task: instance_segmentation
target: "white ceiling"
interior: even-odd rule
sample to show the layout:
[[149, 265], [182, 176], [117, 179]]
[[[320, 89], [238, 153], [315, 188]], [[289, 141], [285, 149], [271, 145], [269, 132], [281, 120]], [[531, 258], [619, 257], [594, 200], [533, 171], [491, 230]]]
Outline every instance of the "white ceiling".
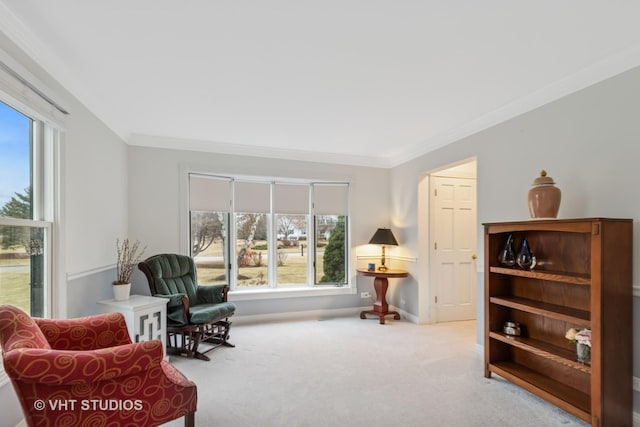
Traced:
[[625, 0], [545, 0], [529, 1], [497, 0], [320, 0], [108, 0], [0, 0], [0, 30], [13, 40], [128, 143], [236, 153], [390, 167], [640, 64], [640, 2]]

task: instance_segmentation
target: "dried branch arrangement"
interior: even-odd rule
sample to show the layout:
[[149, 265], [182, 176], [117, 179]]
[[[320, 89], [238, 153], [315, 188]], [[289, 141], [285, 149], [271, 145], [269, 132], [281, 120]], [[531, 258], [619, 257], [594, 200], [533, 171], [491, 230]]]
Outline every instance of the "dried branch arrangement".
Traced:
[[116, 245], [117, 247], [117, 280], [112, 283], [115, 285], [121, 285], [129, 283], [134, 269], [141, 259], [144, 253], [146, 246], [140, 250], [140, 241], [130, 242], [128, 238], [125, 238], [121, 245], [118, 238]]

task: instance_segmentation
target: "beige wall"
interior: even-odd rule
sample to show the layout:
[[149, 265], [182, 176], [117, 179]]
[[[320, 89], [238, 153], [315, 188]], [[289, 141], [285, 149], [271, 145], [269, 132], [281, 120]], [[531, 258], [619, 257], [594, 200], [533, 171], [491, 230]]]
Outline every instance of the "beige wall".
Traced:
[[[640, 68], [627, 72], [413, 160], [393, 169], [390, 175], [391, 203], [391, 221], [398, 229], [407, 251], [417, 255], [423, 242], [418, 237], [422, 228], [427, 226], [426, 218], [417, 218], [418, 182], [422, 174], [468, 158], [476, 158], [478, 171], [478, 265], [481, 271], [484, 263], [482, 222], [490, 222], [528, 219], [527, 194], [533, 180], [542, 169], [546, 169], [562, 191], [562, 201], [559, 213], [559, 218], [596, 217], [617, 217], [634, 219], [634, 245], [640, 249], [640, 188], [637, 184], [638, 180], [637, 161], [640, 156]], [[415, 314], [427, 308], [417, 305], [421, 291], [425, 293], [428, 283], [424, 282], [411, 287], [401, 287], [390, 301], [397, 304], [400, 299], [413, 302], [407, 309]], [[640, 329], [634, 328], [634, 376], [640, 374]], [[478, 288], [479, 300], [478, 308], [479, 322], [478, 343], [482, 342], [481, 328], [483, 316], [483, 275], [479, 274]], [[638, 275], [634, 273], [634, 319], [640, 318], [640, 285]], [[429, 261], [421, 257], [416, 264], [407, 264], [413, 277], [418, 277]], [[640, 250], [636, 250], [633, 256], [634, 272], [640, 271]], [[636, 409], [640, 401], [636, 395]]]
[[[355, 275], [355, 266], [359, 263], [363, 266], [368, 260], [357, 260], [358, 247], [366, 244], [375, 230], [382, 226], [388, 226], [389, 210], [389, 171], [385, 169], [347, 166], [279, 159], [272, 159], [166, 149], [138, 147], [129, 147], [129, 215], [130, 235], [142, 241], [147, 247], [147, 255], [165, 252], [188, 253], [186, 181], [187, 171], [204, 172], [217, 174], [344, 181], [351, 182], [350, 231], [351, 241], [353, 246], [351, 280], [358, 283], [359, 288], [373, 292], [371, 281]], [[242, 315], [274, 314], [324, 309], [328, 310], [350, 307], [358, 307], [370, 302], [360, 299], [358, 294], [354, 294], [317, 298], [298, 298], [240, 301], [237, 314]], [[137, 271], [133, 278], [133, 286], [136, 292], [148, 292], [146, 281]]]

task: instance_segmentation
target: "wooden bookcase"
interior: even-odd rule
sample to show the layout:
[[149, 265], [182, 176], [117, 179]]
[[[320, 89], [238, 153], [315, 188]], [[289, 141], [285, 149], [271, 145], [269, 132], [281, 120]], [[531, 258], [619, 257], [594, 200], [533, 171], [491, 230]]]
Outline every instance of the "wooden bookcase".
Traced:
[[[541, 220], [484, 224], [485, 294], [485, 378], [494, 373], [543, 398], [595, 426], [632, 426], [632, 271], [633, 221], [624, 219], [589, 218], [570, 220]], [[532, 271], [525, 271], [517, 266], [507, 267], [500, 265], [498, 257], [507, 240], [509, 234], [513, 234], [515, 254], [519, 252], [523, 239], [527, 239], [538, 262]], [[592, 333], [591, 364], [583, 364], [577, 361], [575, 346], [564, 337], [570, 327], [580, 328], [589, 327]], [[522, 332], [518, 338], [502, 333], [505, 321], [519, 322]]]

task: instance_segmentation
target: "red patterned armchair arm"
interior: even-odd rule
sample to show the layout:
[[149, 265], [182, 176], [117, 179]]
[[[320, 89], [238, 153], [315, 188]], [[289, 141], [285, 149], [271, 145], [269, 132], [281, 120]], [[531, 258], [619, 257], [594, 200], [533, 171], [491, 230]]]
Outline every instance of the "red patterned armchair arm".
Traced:
[[131, 343], [124, 317], [121, 313], [110, 313], [66, 320], [34, 318], [50, 345], [53, 349], [82, 351], [113, 347]]
[[163, 356], [163, 347], [161, 341], [154, 340], [140, 343], [125, 345], [108, 349], [101, 349], [81, 352], [60, 350], [36, 349], [16, 349], [4, 354], [4, 363], [7, 373], [18, 381], [50, 385], [67, 385], [97, 382], [136, 374], [160, 366]]

